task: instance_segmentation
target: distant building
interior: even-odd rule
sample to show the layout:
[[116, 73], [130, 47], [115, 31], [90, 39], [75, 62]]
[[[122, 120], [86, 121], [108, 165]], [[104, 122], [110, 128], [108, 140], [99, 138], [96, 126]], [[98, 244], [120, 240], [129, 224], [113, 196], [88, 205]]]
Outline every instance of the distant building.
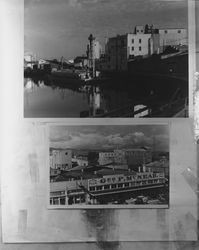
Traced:
[[75, 67], [84, 68], [88, 66], [88, 58], [85, 56], [79, 56], [75, 58], [74, 61], [74, 65]]
[[60, 69], [61, 67], [60, 63], [61, 65], [61, 63], [55, 59], [53, 60], [47, 60], [48, 64], [49, 63], [51, 70], [52, 71], [56, 71]]
[[94, 53], [94, 57], [95, 59], [99, 59], [102, 53], [102, 47], [100, 43], [98, 42], [100, 41], [95, 40], [93, 46]]
[[167, 176], [169, 175], [169, 160], [165, 158], [167, 157], [163, 157], [162, 160], [158, 161], [151, 162], [145, 165], [146, 171], [151, 171], [155, 173], [164, 173], [166, 177]]
[[133, 165], [137, 165], [147, 163], [152, 161], [152, 155], [151, 150], [143, 148], [138, 148], [134, 149], [118, 149], [111, 151], [100, 152], [99, 155], [99, 165], [104, 165], [112, 163], [123, 164]]
[[138, 56], [148, 56], [154, 53], [154, 44], [152, 43], [151, 34], [137, 33], [135, 34], [131, 33], [127, 33], [129, 34], [122, 35], [118, 35], [115, 37], [109, 38], [109, 39], [106, 45], [106, 52], [104, 58], [102, 58], [102, 63], [98, 63], [99, 67], [99, 70], [118, 71], [126, 71], [127, 69], [128, 64], [128, 60]]
[[138, 26], [138, 24], [135, 28], [134, 33], [137, 34], [144, 34], [145, 32], [144, 26], [142, 25], [143, 26]]
[[74, 162], [77, 163], [78, 166], [88, 166], [88, 157], [84, 156], [77, 156], [73, 158], [72, 159], [73, 164]]
[[112, 151], [107, 151], [103, 152], [99, 152], [99, 158], [98, 162], [99, 160], [99, 165], [104, 165], [114, 162], [114, 152]]
[[36, 56], [30, 53], [25, 53], [24, 58], [24, 66], [25, 68], [29, 68], [33, 69], [33, 66], [37, 64], [36, 57]]
[[90, 34], [89, 38], [88, 36], [89, 44], [87, 46], [87, 52], [86, 50], [88, 61], [88, 67], [91, 71], [92, 72], [91, 74], [94, 78], [96, 74], [96, 61], [100, 59], [102, 52], [102, 48], [100, 44], [92, 34]]
[[115, 149], [114, 152], [114, 162], [118, 164], [126, 164], [127, 163], [126, 160], [125, 155], [125, 151], [120, 149]]
[[42, 70], [46, 70], [44, 71], [48, 72], [46, 71], [51, 72], [52, 67], [51, 66], [50, 62], [47, 60], [43, 59], [39, 59], [38, 62], [38, 68]]
[[53, 169], [67, 170], [68, 169], [72, 168], [72, 151], [69, 149], [65, 149], [67, 150], [53, 150], [51, 155], [50, 158], [50, 164]]
[[108, 39], [105, 48], [105, 54], [102, 55], [100, 59], [96, 64], [97, 70], [106, 71], [127, 71], [128, 67], [128, 62], [137, 58], [145, 58], [150, 56], [154, 54], [158, 54], [164, 52], [166, 48], [170, 47], [174, 47], [180, 50], [182, 48], [185, 50], [187, 47], [187, 29], [157, 29], [152, 25], [148, 25], [142, 26], [136, 26], [133, 33], [129, 33], [122, 35], [118, 35], [114, 37]]
[[125, 150], [125, 155], [127, 162], [128, 165], [136, 165], [148, 163], [152, 161], [152, 153], [150, 149], [141, 148], [138, 148], [134, 149], [129, 149]]
[[184, 45], [188, 46], [187, 31], [187, 29], [177, 28], [168, 28], [166, 29], [159, 29], [160, 43], [160, 52], [162, 52], [166, 49], [165, 48], [169, 46], [176, 47], [184, 46]]
[[50, 167], [50, 182], [53, 182], [54, 181], [54, 177], [55, 179], [61, 172], [61, 170], [59, 169], [55, 169]]

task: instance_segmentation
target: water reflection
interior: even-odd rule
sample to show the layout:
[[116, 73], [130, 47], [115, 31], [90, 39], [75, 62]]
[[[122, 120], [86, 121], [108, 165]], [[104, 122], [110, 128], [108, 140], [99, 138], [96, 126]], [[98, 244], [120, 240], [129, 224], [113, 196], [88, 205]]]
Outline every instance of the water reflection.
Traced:
[[109, 88], [91, 85], [65, 84], [46, 79], [35, 79], [26, 78], [24, 81], [24, 107], [25, 117], [94, 117], [109, 116], [109, 114], [113, 116], [118, 116], [116, 112], [120, 112], [122, 116], [121, 110], [131, 103], [133, 104], [133, 97], [130, 97], [129, 93], [125, 91], [113, 90]]
[[[25, 117], [139, 117], [150, 116], [152, 112], [156, 111], [154, 104], [155, 102], [156, 107], [162, 105], [166, 96], [164, 89], [162, 97], [157, 91], [157, 87], [150, 86], [150, 88], [144, 87], [140, 83], [136, 84], [133, 82], [125, 83], [121, 82], [119, 83], [106, 81], [98, 83], [86, 84], [76, 80], [74, 81], [67, 82], [60, 79], [54, 79], [45, 77], [43, 78], [36, 78], [32, 79], [28, 78], [24, 78], [24, 113]], [[162, 86], [159, 87], [161, 90]]]

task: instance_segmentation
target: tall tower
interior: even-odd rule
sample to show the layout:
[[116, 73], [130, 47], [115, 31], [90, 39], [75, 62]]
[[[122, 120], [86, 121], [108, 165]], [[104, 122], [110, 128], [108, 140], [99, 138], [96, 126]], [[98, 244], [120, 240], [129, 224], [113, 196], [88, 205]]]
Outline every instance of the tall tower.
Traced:
[[95, 38], [91, 33], [89, 37], [88, 36], [89, 44], [88, 51], [89, 67], [92, 71], [92, 77], [95, 77], [95, 59], [94, 48], [94, 44]]

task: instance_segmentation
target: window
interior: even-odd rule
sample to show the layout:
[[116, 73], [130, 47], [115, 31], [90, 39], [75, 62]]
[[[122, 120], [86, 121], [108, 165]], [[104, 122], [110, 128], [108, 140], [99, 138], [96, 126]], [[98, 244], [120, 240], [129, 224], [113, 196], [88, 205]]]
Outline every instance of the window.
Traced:
[[90, 187], [90, 191], [95, 191], [95, 187]]
[[116, 185], [114, 184], [110, 186], [112, 187], [110, 188], [116, 188]]
[[132, 47], [132, 51], [134, 51], [134, 47]]
[[58, 198], [54, 198], [53, 200], [53, 204], [56, 205], [60, 204], [59, 203], [59, 202]]
[[167, 30], [163, 31], [165, 32], [165, 34], [169, 32]]
[[132, 180], [132, 177], [131, 176], [127, 176], [126, 179], [128, 180]]
[[106, 189], [106, 190], [110, 188], [110, 186], [108, 185], [104, 185], [104, 189]]
[[139, 51], [141, 51], [141, 46], [139, 46]]
[[141, 39], [139, 39], [139, 43], [141, 43]]
[[178, 33], [181, 33], [181, 30], [178, 30]]
[[132, 39], [132, 43], [134, 43], [134, 39]]
[[98, 190], [102, 190], [102, 186], [98, 186], [97, 189]]
[[65, 154], [66, 155], [68, 155], [67, 151]]
[[65, 198], [60, 198], [60, 203], [61, 205], [65, 205]]
[[122, 188], [123, 186], [123, 184], [118, 184], [118, 188]]
[[129, 187], [129, 183], [125, 183], [125, 187]]

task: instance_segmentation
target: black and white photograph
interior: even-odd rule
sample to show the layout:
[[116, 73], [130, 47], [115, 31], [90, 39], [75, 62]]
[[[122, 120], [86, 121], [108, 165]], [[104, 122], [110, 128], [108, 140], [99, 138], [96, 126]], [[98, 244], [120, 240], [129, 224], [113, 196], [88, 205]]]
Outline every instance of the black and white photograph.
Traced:
[[180, 1], [118, 0], [25, 0], [24, 6], [24, 118], [62, 118], [87, 117], [188, 117], [189, 100], [188, 81], [189, 72], [188, 67], [189, 50], [188, 33], [188, 1]]
[[93, 205], [103, 205], [105, 208], [110, 206], [137, 207], [168, 208], [169, 204], [169, 131], [168, 124], [163, 124], [159, 125], [87, 125], [81, 126], [49, 125], [49, 161], [50, 205], [54, 206], [79, 207], [87, 205], [87, 207], [93, 207]]

